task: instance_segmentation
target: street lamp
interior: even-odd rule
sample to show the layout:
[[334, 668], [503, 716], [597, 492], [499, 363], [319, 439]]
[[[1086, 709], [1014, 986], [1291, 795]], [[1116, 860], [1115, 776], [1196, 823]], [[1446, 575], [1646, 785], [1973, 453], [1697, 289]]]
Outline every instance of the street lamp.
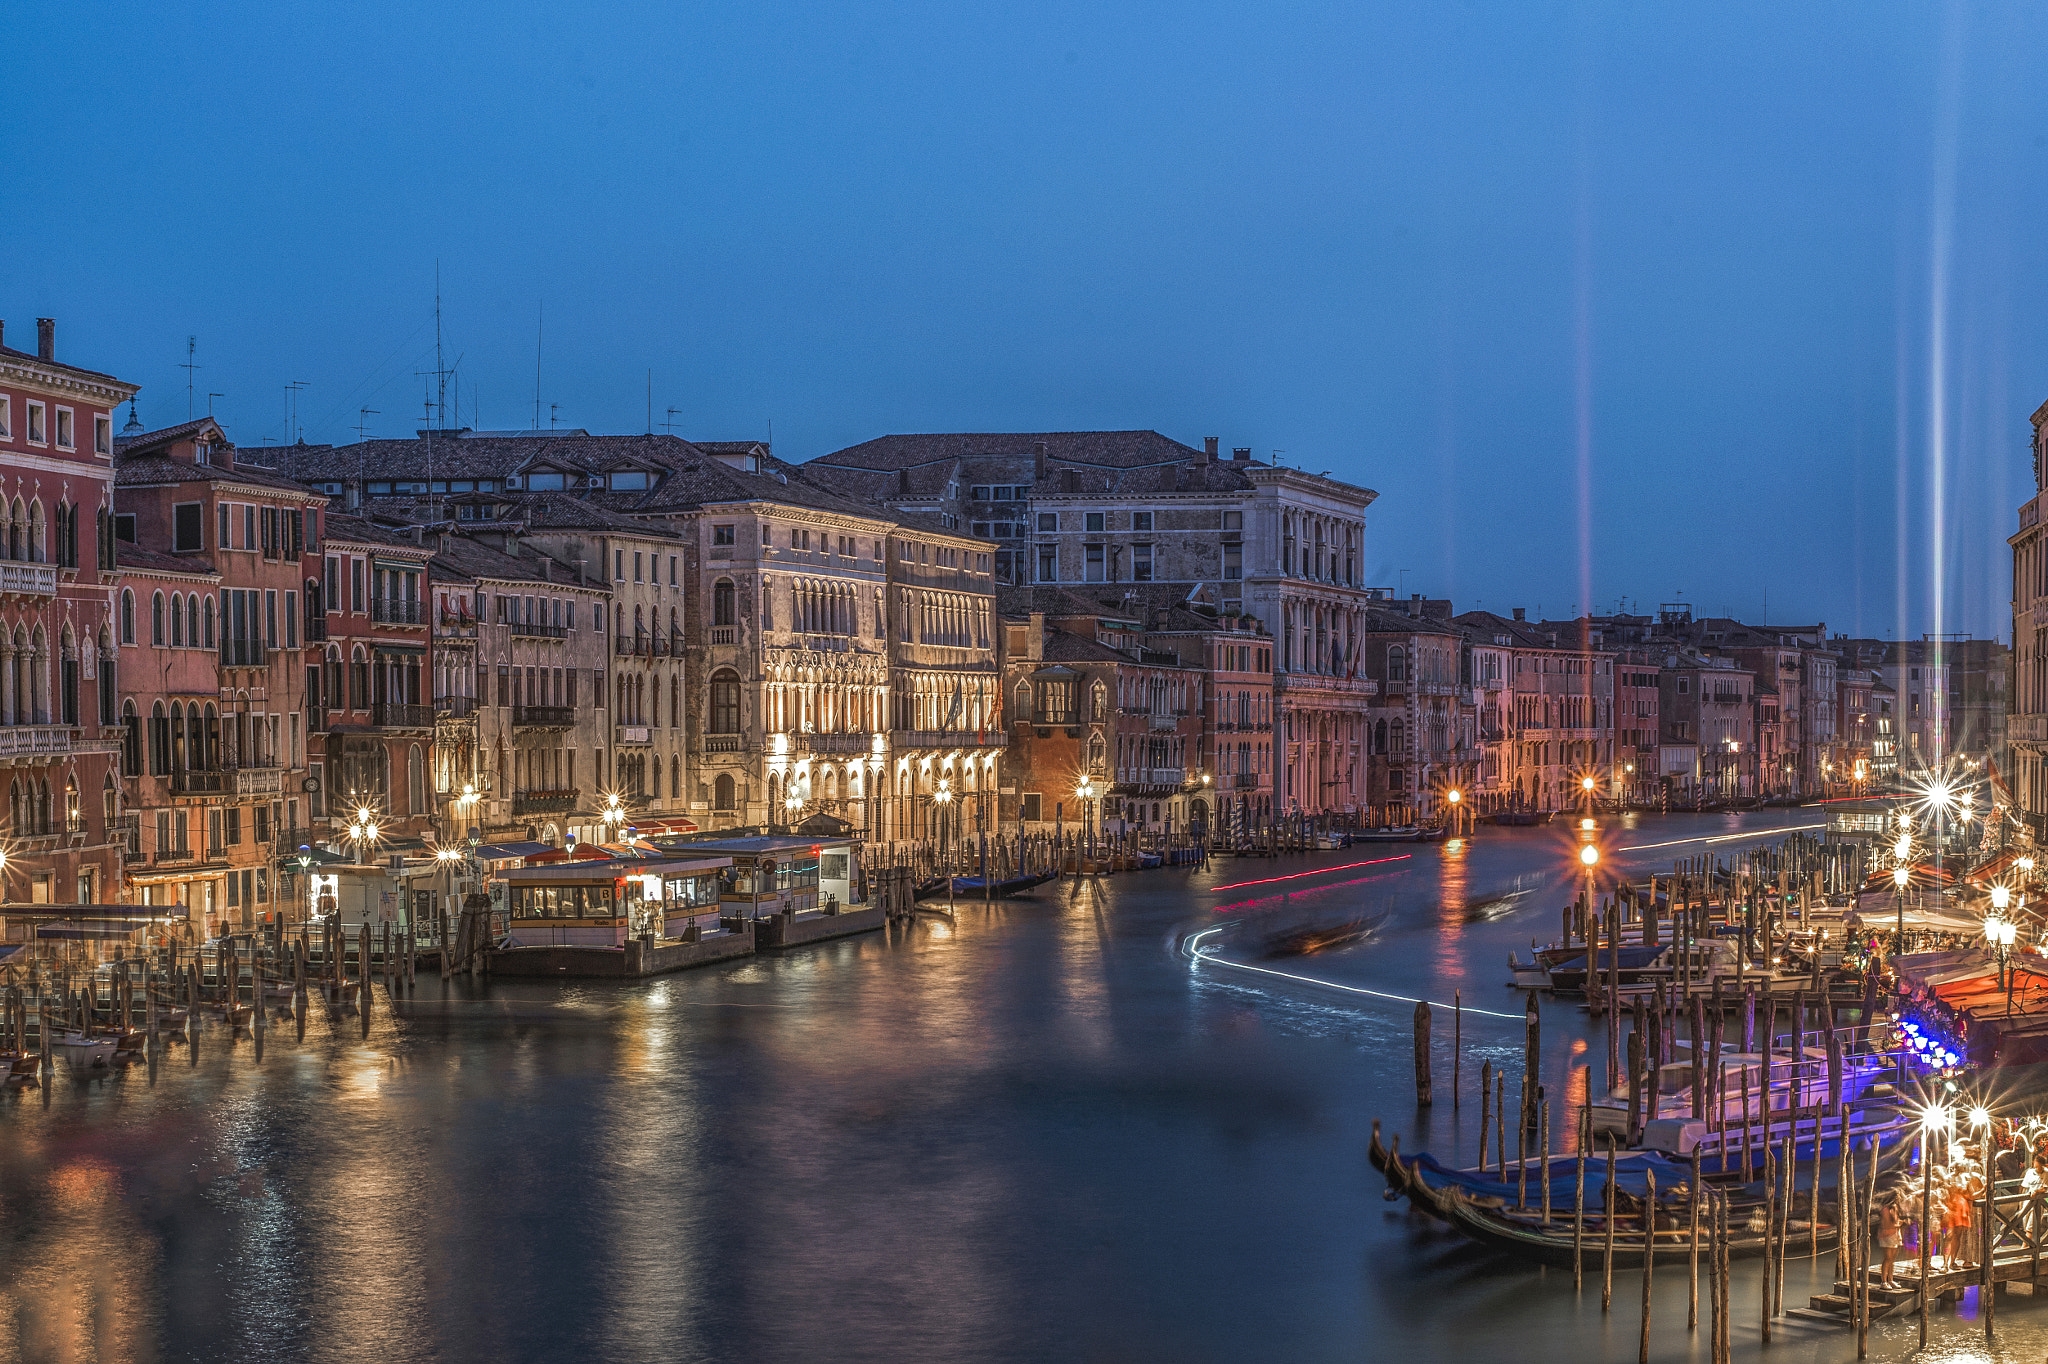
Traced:
[[1456, 788], [1452, 788], [1446, 792], [1446, 802], [1451, 807], [1452, 831], [1455, 835], [1458, 830], [1458, 822], [1459, 808], [1462, 798], [1462, 792]]
[[2007, 1014], [2011, 1013], [2013, 986], [2008, 964], [2008, 953], [2017, 936], [2017, 926], [2006, 913], [2010, 900], [2010, 890], [2002, 884], [1993, 886], [1991, 893], [1993, 912], [1984, 923], [1984, 936], [1997, 952], [2000, 982], [2007, 994]]
[[1892, 876], [1895, 886], [1895, 899], [1897, 910], [1897, 933], [1895, 943], [1895, 953], [1904, 954], [1903, 892], [1910, 877], [1910, 869], [1903, 864], [1893, 867]]
[[[941, 778], [937, 790], [933, 793], [932, 800], [938, 808], [939, 816], [938, 842], [942, 853], [948, 852], [947, 834], [947, 812], [954, 798], [949, 779]], [[947, 866], [950, 872], [951, 863], [948, 857]]]
[[1092, 844], [1093, 814], [1092, 802], [1095, 792], [1091, 777], [1084, 777], [1076, 788], [1077, 797], [1080, 801], [1083, 824], [1083, 842]]

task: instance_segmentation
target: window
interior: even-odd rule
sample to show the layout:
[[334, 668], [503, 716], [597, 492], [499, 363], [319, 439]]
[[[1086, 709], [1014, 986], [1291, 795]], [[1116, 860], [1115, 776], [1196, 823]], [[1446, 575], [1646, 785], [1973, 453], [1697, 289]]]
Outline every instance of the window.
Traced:
[[1149, 532], [1153, 530], [1153, 512], [1133, 512], [1132, 517], [1132, 531]]
[[1037, 528], [1040, 533], [1056, 533], [1058, 529], [1058, 514], [1046, 512], [1037, 514]]
[[716, 778], [713, 785], [714, 809], [721, 812], [732, 812], [736, 806], [736, 788], [734, 779], [729, 773], [720, 773]]
[[176, 504], [173, 509], [173, 551], [179, 553], [195, 553], [203, 550], [202, 505], [196, 502]]
[[27, 405], [28, 422], [27, 427], [27, 439], [31, 444], [44, 444], [47, 440], [45, 428], [45, 404], [31, 400]]
[[731, 524], [713, 525], [713, 538], [712, 542], [714, 546], [730, 546], [735, 544], [735, 526]]
[[645, 490], [648, 486], [648, 474], [643, 471], [622, 471], [609, 474], [609, 486], [613, 491], [636, 490]]
[[728, 627], [736, 624], [735, 584], [729, 579], [719, 579], [714, 586], [712, 624], [716, 627]]
[[1045, 583], [1055, 583], [1059, 581], [1057, 547], [1049, 545], [1040, 545], [1038, 552], [1038, 570], [1037, 581]]
[[1153, 574], [1153, 546], [1149, 544], [1134, 544], [1132, 550], [1133, 580], [1141, 582], [1151, 581]]
[[711, 683], [710, 732], [716, 734], [736, 734], [740, 732], [740, 681], [737, 674], [729, 670], [723, 670], [713, 676]]
[[1239, 511], [1224, 511], [1223, 516], [1223, 529], [1227, 531], [1241, 531], [1243, 526], [1243, 513]]
[[525, 487], [530, 491], [560, 491], [565, 489], [565, 479], [563, 474], [558, 472], [549, 472], [545, 473], [530, 473], [525, 476]]
[[[1105, 547], [1101, 544], [1087, 544], [1085, 548], [1084, 556], [1085, 562], [1085, 580], [1089, 582], [1099, 582], [1104, 580]], [[1100, 514], [1091, 514], [1091, 519], [1100, 520]]]
[[634, 579], [635, 584], [643, 582], [643, 553], [639, 551], [634, 551]]
[[970, 500], [977, 501], [986, 501], [990, 499], [990, 488], [985, 485], [972, 487], [970, 493]]
[[0, 394], [0, 439], [11, 439], [13, 434], [12, 429], [12, 421], [11, 398]]
[[1021, 799], [1021, 819], [1028, 822], [1037, 822], [1042, 820], [1042, 795], [1036, 792], [1026, 792]]
[[56, 444], [61, 449], [75, 449], [73, 408], [60, 407], [55, 410]]
[[1225, 544], [1222, 548], [1223, 576], [1226, 581], [1240, 581], [1243, 575], [1242, 566], [1242, 546], [1238, 544]]
[[1085, 530], [1089, 532], [1100, 533], [1105, 530], [1105, 514], [1100, 512], [1085, 513]]

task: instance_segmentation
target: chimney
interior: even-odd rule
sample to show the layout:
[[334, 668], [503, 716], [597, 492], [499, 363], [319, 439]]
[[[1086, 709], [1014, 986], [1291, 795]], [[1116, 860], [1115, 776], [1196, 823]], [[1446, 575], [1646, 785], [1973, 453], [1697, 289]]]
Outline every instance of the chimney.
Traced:
[[910, 470], [906, 467], [897, 469], [897, 491], [899, 495], [908, 495], [912, 492]]
[[55, 323], [53, 318], [37, 318], [38, 344], [38, 355], [40, 359], [47, 361], [54, 359], [54, 331]]
[[1520, 607], [1515, 607], [1512, 612], [1513, 620], [1517, 622], [1522, 622], [1526, 621], [1526, 608]]
[[1218, 459], [1219, 438], [1214, 436], [1204, 437], [1204, 448], [1201, 457], [1193, 462], [1199, 465], [1213, 463]]
[[1071, 469], [1062, 470], [1062, 491], [1069, 493], [1078, 492], [1078, 471]]
[[1041, 440], [1034, 442], [1034, 477], [1036, 481], [1043, 481], [1047, 475], [1047, 442]]
[[1412, 617], [1420, 617], [1422, 613], [1422, 600], [1421, 593], [1412, 594], [1407, 613]]
[[4, 328], [5, 326], [4, 319], [0, 319], [0, 348], [4, 348]]
[[1233, 447], [1232, 458], [1234, 462], [1249, 462], [1251, 458], [1251, 447]]

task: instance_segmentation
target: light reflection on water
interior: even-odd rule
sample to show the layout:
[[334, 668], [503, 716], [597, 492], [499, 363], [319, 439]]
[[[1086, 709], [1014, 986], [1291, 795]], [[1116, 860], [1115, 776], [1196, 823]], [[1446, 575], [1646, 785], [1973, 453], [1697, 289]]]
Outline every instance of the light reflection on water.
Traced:
[[[1505, 986], [1507, 952], [1551, 932], [1575, 874], [1556, 830], [1485, 830], [1458, 849], [1425, 848], [1407, 862], [1297, 881], [1270, 897], [1300, 909], [1389, 909], [1388, 922], [1364, 944], [1286, 963], [1307, 975], [1510, 1014], [1465, 1017], [1464, 1103], [1450, 1103], [1449, 1020], [1438, 1015], [1437, 1105], [1414, 1109], [1407, 1006], [1234, 973], [1193, 971], [1173, 946], [1223, 899], [1203, 887], [1359, 859], [1355, 851], [1051, 887], [1037, 900], [957, 906], [957, 917], [632, 987], [420, 984], [420, 995], [358, 1037], [353, 1020], [273, 1031], [259, 1066], [249, 1042], [206, 1037], [195, 1066], [176, 1050], [152, 1081], [142, 1069], [0, 1099], [0, 1358], [103, 1360], [1220, 1360], [1495, 1359], [1634, 1359], [1634, 1281], [1611, 1319], [1572, 1297], [1568, 1277], [1498, 1260], [1384, 1200], [1363, 1148], [1375, 1115], [1414, 1148], [1477, 1154], [1479, 1063], [1520, 1066], [1520, 998]], [[1576, 1009], [1549, 1002], [1543, 1012], [1555, 1141], [1570, 1131], [1602, 1049]], [[1705, 1357], [1684, 1334], [1682, 1271], [1661, 1288], [1656, 1358]], [[2017, 1298], [1999, 1316], [2005, 1349], [2039, 1358], [2048, 1336], [2038, 1313]], [[1841, 1335], [1774, 1343], [1772, 1359], [1846, 1360], [1854, 1346]], [[1707, 836], [1732, 826], [1718, 817], [1642, 821], [1657, 837]], [[1737, 1354], [1758, 1357], [1745, 1279], [1737, 1282]], [[1873, 1357], [1903, 1357], [1912, 1323], [1877, 1328]], [[1936, 1334], [1959, 1359], [1976, 1323], [1942, 1315]], [[1662, 871], [1680, 848], [1617, 856]], [[1787, 1297], [1812, 1292], [1795, 1261]]]

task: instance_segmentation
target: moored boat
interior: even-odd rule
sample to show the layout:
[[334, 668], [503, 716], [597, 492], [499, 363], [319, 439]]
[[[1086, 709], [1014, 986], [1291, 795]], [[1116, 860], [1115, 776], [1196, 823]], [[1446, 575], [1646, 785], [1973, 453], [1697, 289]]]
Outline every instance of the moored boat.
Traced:
[[955, 896], [977, 898], [987, 896], [1001, 898], [1024, 893], [1053, 879], [1056, 873], [1048, 871], [1029, 875], [995, 879], [992, 883], [979, 876], [957, 876], [952, 878], [952, 889]]
[[107, 1037], [90, 1037], [80, 1032], [63, 1032], [53, 1039], [53, 1049], [74, 1066], [93, 1067], [106, 1065], [113, 1056], [116, 1046], [114, 1039]]

